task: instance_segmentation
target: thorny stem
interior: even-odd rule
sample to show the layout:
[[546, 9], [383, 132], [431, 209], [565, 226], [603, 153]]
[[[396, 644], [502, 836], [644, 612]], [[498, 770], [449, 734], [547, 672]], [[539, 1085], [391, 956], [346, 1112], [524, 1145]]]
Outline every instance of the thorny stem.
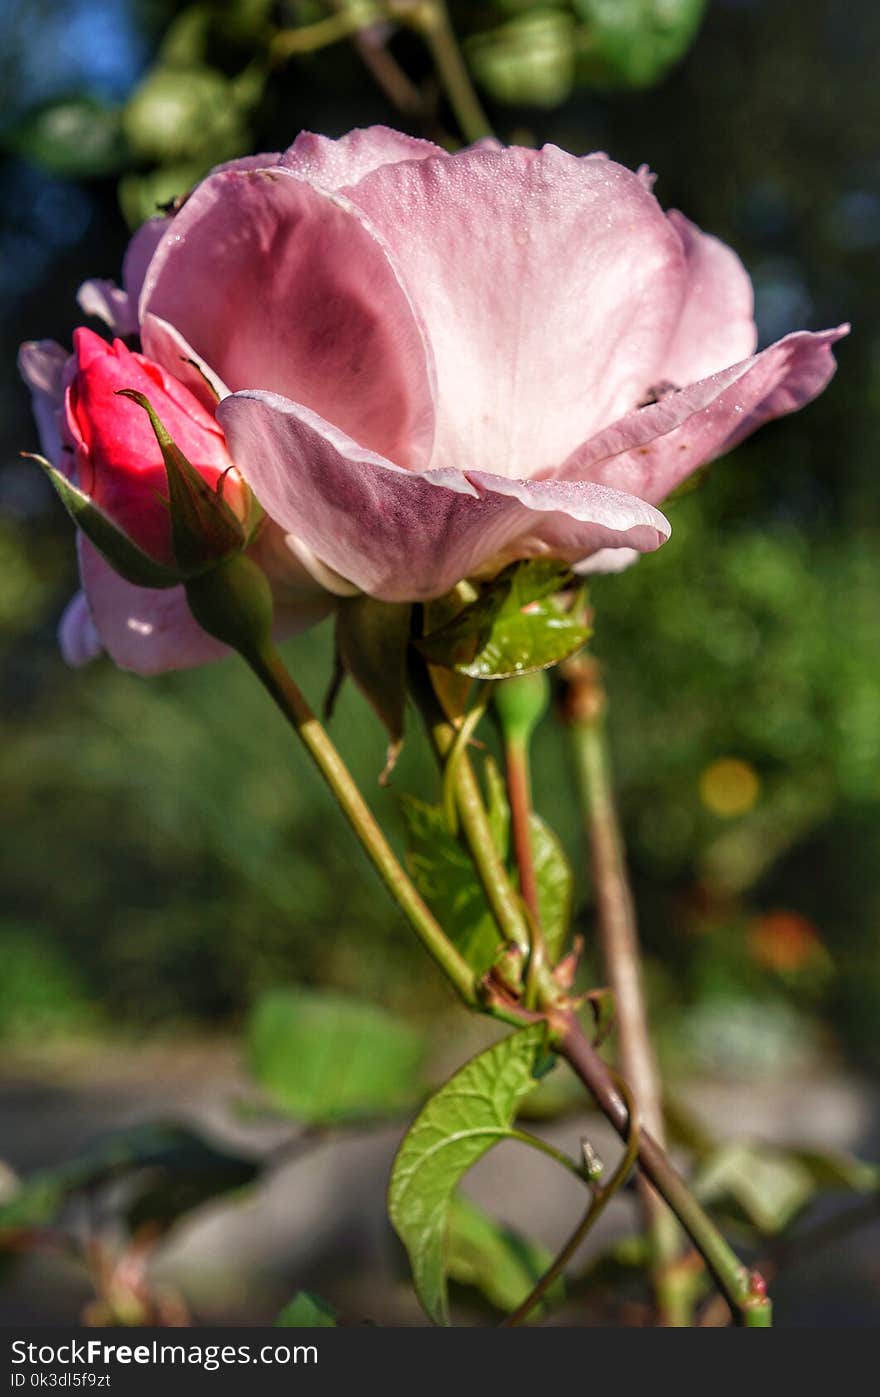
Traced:
[[[638, 1160], [642, 1171], [671, 1209], [701, 1255], [730, 1308], [736, 1323], [746, 1327], [770, 1327], [772, 1311], [763, 1278], [742, 1264], [651, 1134], [644, 1129], [639, 1136]], [[593, 1096], [597, 1104], [620, 1135], [625, 1138], [629, 1119], [626, 1102], [615, 1085], [611, 1073], [588, 1039], [573, 1012], [547, 1016], [554, 1030], [556, 1046]]]
[[[391, 849], [337, 751], [288, 672], [277, 649], [269, 642], [240, 651], [304, 744], [389, 891], [427, 949], [466, 1003], [475, 1008], [478, 1002], [471, 970], [422, 900]], [[739, 1324], [752, 1327], [768, 1327], [772, 1310], [762, 1276], [745, 1269], [651, 1135], [643, 1130], [638, 1137], [638, 1164], [677, 1217], [702, 1256]], [[556, 1050], [567, 1060], [622, 1138], [629, 1140], [631, 1111], [608, 1069], [581, 1028], [575, 1013], [549, 1000], [542, 1013], [530, 1012], [513, 1004], [491, 1006], [491, 1012], [506, 1022], [543, 1020], [548, 1024]], [[460, 811], [465, 832], [472, 828], [482, 852], [497, 855], [479, 789], [470, 764], [465, 757], [460, 774]], [[451, 724], [436, 719], [432, 726], [440, 755], [453, 743], [455, 731]], [[501, 880], [506, 884], [511, 906], [518, 911], [523, 929], [526, 925], [502, 861], [498, 858]]]
[[[606, 974], [614, 995], [622, 1072], [631, 1086], [647, 1129], [662, 1146], [664, 1139], [661, 1080], [649, 1028], [641, 969], [641, 956], [634, 902], [628, 878], [622, 835], [615, 802], [605, 727], [606, 698], [596, 662], [578, 657], [566, 667], [568, 686], [566, 709], [574, 751], [580, 796], [591, 850], [600, 942]], [[686, 1327], [693, 1322], [689, 1277], [681, 1266], [681, 1235], [670, 1212], [644, 1177], [639, 1179], [639, 1193], [650, 1245], [655, 1293], [662, 1322], [669, 1327]]]
[[628, 1127], [625, 1150], [608, 1184], [595, 1183], [592, 1187], [592, 1197], [585, 1214], [566, 1242], [553, 1262], [526, 1298], [504, 1322], [503, 1328], [521, 1324], [561, 1275], [615, 1194], [625, 1182], [637, 1159], [640, 1130], [635, 1104], [625, 1084], [619, 1079], [618, 1086], [625, 1099], [628, 1113]]
[[469, 1005], [476, 1003], [473, 973], [420, 896], [391, 848], [333, 743], [304, 698], [274, 646], [267, 645], [243, 656], [302, 741], [313, 761], [330, 787], [355, 834], [397, 904], [413, 927], [426, 949], [445, 973], [460, 996]]

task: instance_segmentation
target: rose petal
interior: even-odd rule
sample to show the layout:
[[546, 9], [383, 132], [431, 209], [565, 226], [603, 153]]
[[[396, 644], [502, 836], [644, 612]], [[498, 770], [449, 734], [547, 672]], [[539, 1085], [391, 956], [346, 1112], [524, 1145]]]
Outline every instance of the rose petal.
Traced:
[[141, 301], [141, 320], [151, 313], [171, 323], [230, 389], [256, 388], [286, 393], [328, 416], [367, 445], [407, 465], [420, 465], [427, 456], [433, 432], [433, 399], [429, 359], [419, 322], [385, 249], [360, 212], [339, 197], [316, 188], [285, 170], [224, 171], [208, 177], [174, 218], [173, 236], [164, 238], [151, 263]]
[[659, 504], [677, 485], [701, 465], [728, 451], [765, 422], [798, 409], [822, 392], [836, 369], [830, 346], [849, 332], [845, 324], [831, 331], [792, 333], [764, 351], [627, 416], [582, 445], [562, 466], [558, 477], [571, 480], [590, 480], [618, 488]]
[[515, 539], [518, 557], [530, 551], [548, 552], [571, 561], [577, 561], [596, 551], [610, 547], [632, 549], [640, 553], [654, 551], [670, 536], [671, 528], [664, 516], [651, 505], [631, 494], [589, 482], [572, 482], [564, 480], [518, 481], [496, 475], [467, 471], [467, 477], [483, 494], [505, 496], [517, 501], [535, 517], [521, 516], [522, 533]]
[[18, 356], [19, 373], [31, 392], [32, 408], [37, 425], [42, 453], [52, 464], [68, 473], [64, 457], [60, 418], [63, 402], [65, 369], [71, 356], [62, 346], [51, 340], [25, 342], [21, 345]]
[[[79, 537], [80, 573], [98, 643], [119, 667], [145, 675], [190, 668], [229, 656], [231, 650], [205, 633], [191, 615], [183, 587], [162, 590], [138, 588], [121, 578], [85, 538]], [[276, 588], [275, 633], [277, 640], [287, 639], [321, 620], [332, 609], [333, 599], [312, 583], [300, 569], [297, 581], [295, 564], [292, 559], [288, 580]], [[71, 638], [71, 654], [77, 653]], [[264, 561], [258, 549], [256, 556]]]
[[310, 132], [302, 131], [280, 159], [281, 165], [301, 177], [331, 191], [355, 184], [376, 168], [404, 160], [417, 160], [443, 154], [442, 148], [429, 141], [412, 137], [382, 125], [356, 129], [335, 140]]
[[183, 587], [162, 590], [137, 588], [120, 577], [89, 542], [79, 536], [80, 575], [99, 643], [119, 667], [146, 675], [190, 667], [222, 658], [229, 650], [204, 632], [190, 613]]
[[574, 571], [579, 575], [596, 575], [622, 572], [637, 562], [642, 555], [637, 550], [625, 548], [602, 549], [578, 562], [574, 565]]
[[128, 245], [123, 261], [123, 286], [131, 301], [135, 322], [137, 322], [137, 307], [149, 265], [162, 239], [173, 223], [172, 217], [163, 214], [147, 220], [135, 231]]
[[129, 350], [120, 339], [110, 345], [88, 328], [80, 327], [73, 334], [78, 370], [67, 392], [66, 426], [75, 445], [77, 481], [99, 507], [145, 551], [159, 561], [171, 561], [171, 538], [167, 506], [162, 501], [167, 489], [165, 464], [149, 418], [140, 405], [121, 395], [119, 390], [135, 390], [145, 394], [178, 447], [208, 482], [214, 485], [232, 463], [215, 417], [178, 380], [150, 360]]
[[259, 153], [252, 155], [239, 157], [219, 164], [211, 169], [211, 174], [230, 170], [245, 171], [270, 168], [281, 163], [282, 155], [279, 151], [272, 153]]
[[68, 604], [61, 618], [58, 629], [58, 640], [63, 659], [70, 666], [75, 668], [83, 667], [102, 653], [103, 648], [89, 609], [88, 602], [84, 592], [79, 590]]
[[719, 239], [703, 232], [680, 213], [674, 209], [667, 216], [681, 238], [685, 253], [687, 273], [686, 297], [675, 333], [662, 362], [661, 378], [679, 387], [697, 381], [752, 355], [757, 345], [757, 330], [753, 319], [754, 299], [751, 281], [738, 256]]
[[416, 600], [439, 595], [491, 559], [503, 557], [514, 539], [524, 541], [517, 555], [550, 551], [575, 558], [609, 545], [655, 548], [669, 529], [657, 511], [616, 491], [561, 482], [521, 482], [484, 474], [446, 470], [405, 472], [357, 443], [305, 407], [271, 394], [250, 392], [231, 395], [219, 405], [218, 414], [236, 463], [273, 519], [304, 542], [326, 565], [371, 595], [388, 600]]
[[212, 415], [218, 401], [229, 393], [229, 389], [206, 362], [200, 358], [174, 326], [148, 312], [141, 327], [141, 337], [144, 354], [164, 368], [185, 386]]
[[78, 305], [84, 314], [99, 319], [111, 329], [116, 336], [125, 337], [137, 332], [136, 302], [132, 303], [127, 293], [110, 280], [89, 279], [79, 287], [76, 297]]
[[524, 149], [482, 150], [382, 166], [347, 192], [386, 239], [424, 317], [437, 364], [438, 424], [432, 464], [527, 478], [554, 469], [584, 439], [635, 406], [653, 380], [678, 320], [684, 292], [684, 260], [681, 239], [639, 177], [611, 160], [594, 157], [579, 159], [550, 146], [539, 152]]

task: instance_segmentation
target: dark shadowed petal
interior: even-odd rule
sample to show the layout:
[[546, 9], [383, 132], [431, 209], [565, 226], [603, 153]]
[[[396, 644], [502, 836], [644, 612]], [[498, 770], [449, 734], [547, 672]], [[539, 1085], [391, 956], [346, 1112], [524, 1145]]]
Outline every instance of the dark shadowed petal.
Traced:
[[87, 599], [83, 591], [78, 591], [65, 608], [58, 626], [58, 640], [63, 659], [71, 667], [80, 668], [99, 656], [104, 650], [90, 612]]
[[227, 170], [208, 177], [182, 208], [151, 262], [141, 301], [141, 319], [151, 313], [170, 323], [232, 391], [255, 388], [282, 393], [310, 406], [370, 447], [409, 467], [425, 463], [433, 434], [433, 399], [429, 358], [417, 316], [382, 243], [358, 209], [278, 167], [252, 171]]
[[148, 312], [141, 327], [141, 338], [144, 354], [164, 368], [188, 388], [204, 407], [213, 413], [217, 401], [228, 394], [228, 388], [205, 361], [201, 359], [173, 325]]

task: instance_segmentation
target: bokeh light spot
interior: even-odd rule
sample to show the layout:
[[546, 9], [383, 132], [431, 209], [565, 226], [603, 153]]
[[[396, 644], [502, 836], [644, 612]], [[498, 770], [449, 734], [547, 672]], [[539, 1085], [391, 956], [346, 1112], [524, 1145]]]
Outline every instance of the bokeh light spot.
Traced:
[[704, 768], [699, 779], [699, 789], [702, 802], [712, 813], [724, 818], [731, 818], [745, 814], [754, 807], [760, 795], [760, 780], [754, 768], [748, 763], [738, 758], [729, 757], [716, 760]]

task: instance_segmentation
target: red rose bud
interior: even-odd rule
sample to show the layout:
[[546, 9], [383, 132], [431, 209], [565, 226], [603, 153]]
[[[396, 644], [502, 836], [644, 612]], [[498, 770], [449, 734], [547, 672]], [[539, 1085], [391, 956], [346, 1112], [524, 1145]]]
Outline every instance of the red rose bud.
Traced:
[[[228, 551], [244, 539], [244, 530], [227, 503], [219, 490], [232, 464], [220, 426], [189, 390], [146, 357], [132, 352], [119, 340], [110, 345], [86, 328], [74, 332], [76, 369], [65, 396], [66, 424], [75, 448], [75, 474], [80, 490], [142, 551], [157, 562], [188, 567], [196, 561], [198, 541], [190, 536], [201, 518], [209, 535], [200, 562]], [[182, 529], [189, 542], [188, 557], [179, 557], [181, 507], [185, 516]], [[222, 519], [223, 547], [211, 526], [215, 518]], [[176, 465], [178, 480], [169, 478]], [[169, 450], [175, 461], [168, 465]]]

